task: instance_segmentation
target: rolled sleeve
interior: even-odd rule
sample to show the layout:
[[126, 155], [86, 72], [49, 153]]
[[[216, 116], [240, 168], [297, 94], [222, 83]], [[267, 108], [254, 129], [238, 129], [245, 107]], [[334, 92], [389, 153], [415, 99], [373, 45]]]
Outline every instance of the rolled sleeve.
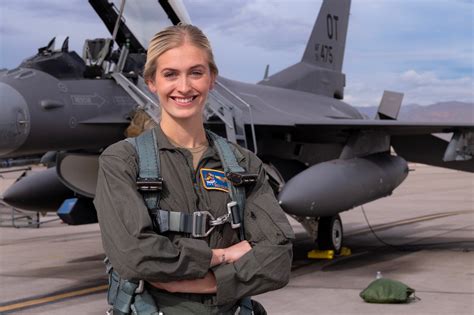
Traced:
[[141, 194], [135, 189], [136, 171], [133, 166], [132, 157], [123, 158], [123, 153], [116, 155], [113, 148], [105, 151], [100, 158], [97, 188], [94, 204], [97, 210], [103, 243], [103, 247], [113, 266], [123, 278], [153, 280], [165, 282], [186, 279], [201, 278], [208, 272], [212, 253], [207, 243], [203, 240], [180, 238], [173, 242], [168, 237], [159, 235], [153, 231], [151, 220]]
[[254, 295], [281, 288], [287, 284], [290, 276], [292, 259], [292, 247], [291, 240], [295, 238], [293, 231], [283, 211], [279, 205], [267, 180], [262, 166], [260, 163], [258, 180], [254, 188], [248, 196], [245, 208], [244, 222], [246, 238], [253, 246], [251, 250], [234, 263], [216, 266], [213, 270], [217, 283], [217, 304], [233, 303], [243, 297]]
[[281, 288], [288, 283], [290, 274], [292, 258], [292, 245], [289, 243], [282, 245], [267, 245], [259, 244], [235, 263], [220, 265], [213, 270], [217, 283], [217, 305], [232, 303], [246, 296], [250, 296]]

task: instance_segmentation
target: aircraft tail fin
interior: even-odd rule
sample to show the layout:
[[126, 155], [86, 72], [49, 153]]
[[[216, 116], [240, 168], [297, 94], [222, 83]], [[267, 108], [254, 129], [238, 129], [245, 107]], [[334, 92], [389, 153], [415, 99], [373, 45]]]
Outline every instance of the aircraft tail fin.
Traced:
[[342, 69], [351, 0], [324, 0], [314, 26], [301, 61], [259, 82], [259, 84], [285, 88], [308, 92], [315, 94], [342, 99], [345, 85], [345, 75], [341, 72]]
[[350, 0], [329, 1], [325, 0], [322, 5], [305, 50], [302, 60], [304, 62], [316, 65], [320, 67], [330, 69], [334, 71], [341, 72], [342, 68], [346, 39], [348, 24], [350, 4]]

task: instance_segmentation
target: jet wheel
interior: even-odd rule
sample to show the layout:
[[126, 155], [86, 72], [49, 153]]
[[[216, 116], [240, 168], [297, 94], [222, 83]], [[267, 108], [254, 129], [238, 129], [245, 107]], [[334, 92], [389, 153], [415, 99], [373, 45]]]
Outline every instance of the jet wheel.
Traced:
[[334, 250], [336, 254], [341, 251], [343, 240], [343, 228], [341, 219], [339, 215], [328, 217], [321, 217], [319, 220], [318, 231], [318, 235], [317, 242], [320, 250]]

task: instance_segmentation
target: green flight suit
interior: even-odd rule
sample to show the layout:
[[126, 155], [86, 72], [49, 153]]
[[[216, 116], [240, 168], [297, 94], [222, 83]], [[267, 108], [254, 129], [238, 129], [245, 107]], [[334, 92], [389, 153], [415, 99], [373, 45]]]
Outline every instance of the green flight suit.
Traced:
[[[96, 195], [94, 201], [98, 215], [104, 250], [115, 269], [124, 278], [165, 282], [177, 280], [202, 278], [209, 271], [213, 248], [225, 248], [239, 242], [238, 229], [232, 229], [230, 224], [219, 225], [207, 238], [192, 238], [187, 234], [168, 232], [164, 236], [153, 232], [151, 220], [141, 194], [135, 189], [138, 167], [136, 150], [128, 141], [121, 141], [108, 147], [101, 155]], [[292, 246], [293, 232], [269, 185], [261, 162], [252, 152], [232, 144], [238, 163], [250, 173], [258, 174], [257, 182], [248, 188], [244, 219], [246, 238], [254, 247], [236, 262], [229, 264], [222, 264], [212, 268], [217, 284], [217, 294], [193, 294], [169, 293], [148, 286], [158, 305], [167, 315], [174, 313], [173, 305], [184, 305], [185, 309], [176, 308], [176, 313], [183, 314], [188, 307], [192, 313], [220, 313], [233, 309], [240, 298], [258, 294], [283, 287], [289, 280], [292, 257]], [[191, 213], [195, 211], [208, 211], [216, 218], [227, 213], [226, 205], [231, 199], [226, 191], [205, 188], [200, 169], [222, 170], [222, 165], [212, 140], [208, 137], [210, 146], [203, 155], [195, 171], [192, 166], [192, 154], [186, 149], [173, 147], [158, 125], [155, 129], [158, 143], [162, 175], [164, 183], [159, 205], [161, 209]]]

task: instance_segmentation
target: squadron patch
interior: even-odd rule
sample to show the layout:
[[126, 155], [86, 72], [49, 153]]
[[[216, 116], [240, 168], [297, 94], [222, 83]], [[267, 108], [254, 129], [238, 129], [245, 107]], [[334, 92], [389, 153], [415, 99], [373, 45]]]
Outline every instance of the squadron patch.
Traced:
[[228, 192], [228, 184], [229, 184], [224, 172], [216, 170], [210, 169], [201, 168], [200, 173], [204, 188], [207, 190], [219, 190], [223, 191]]

